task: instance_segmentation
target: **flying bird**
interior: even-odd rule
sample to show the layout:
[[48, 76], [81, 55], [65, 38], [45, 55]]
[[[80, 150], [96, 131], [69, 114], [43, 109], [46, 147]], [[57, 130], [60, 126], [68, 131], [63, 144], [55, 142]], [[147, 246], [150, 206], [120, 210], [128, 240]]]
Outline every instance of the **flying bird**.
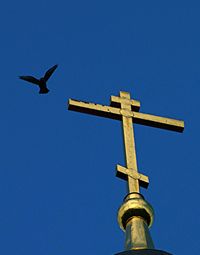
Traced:
[[47, 71], [44, 76], [39, 79], [36, 78], [32, 76], [19, 76], [20, 79], [30, 82], [39, 86], [40, 90], [39, 92], [40, 94], [44, 94], [49, 92], [49, 89], [47, 88], [47, 84], [46, 84], [48, 80], [51, 76], [55, 70], [58, 66], [59, 65], [55, 65], [48, 70]]

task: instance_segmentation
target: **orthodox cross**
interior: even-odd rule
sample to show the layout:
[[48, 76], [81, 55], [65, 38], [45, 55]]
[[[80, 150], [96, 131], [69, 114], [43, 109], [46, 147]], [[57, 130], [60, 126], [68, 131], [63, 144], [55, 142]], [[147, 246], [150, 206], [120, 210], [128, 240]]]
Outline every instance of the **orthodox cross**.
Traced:
[[138, 173], [134, 135], [133, 123], [135, 123], [154, 127], [171, 130], [179, 132], [182, 132], [184, 128], [184, 121], [152, 115], [139, 112], [140, 106], [140, 102], [136, 100], [130, 99], [130, 93], [126, 92], [120, 92], [119, 97], [115, 96], [111, 96], [111, 102], [110, 106], [106, 106], [98, 104], [91, 103], [69, 99], [69, 104], [68, 109], [76, 111], [95, 115], [123, 121], [122, 122], [123, 132], [125, 151], [126, 167], [121, 166], [117, 164], [117, 176], [128, 181], [128, 189], [129, 193], [134, 192], [139, 192], [140, 186], [147, 188], [149, 183], [148, 177], [142, 174]]

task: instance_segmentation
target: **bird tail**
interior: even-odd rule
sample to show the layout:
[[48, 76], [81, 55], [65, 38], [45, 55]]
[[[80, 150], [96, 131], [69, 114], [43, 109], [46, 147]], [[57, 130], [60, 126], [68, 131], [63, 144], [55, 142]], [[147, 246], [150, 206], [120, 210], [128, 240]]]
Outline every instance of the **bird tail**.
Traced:
[[41, 94], [45, 94], [49, 92], [49, 89], [47, 88], [40, 88], [39, 94], [40, 93]]

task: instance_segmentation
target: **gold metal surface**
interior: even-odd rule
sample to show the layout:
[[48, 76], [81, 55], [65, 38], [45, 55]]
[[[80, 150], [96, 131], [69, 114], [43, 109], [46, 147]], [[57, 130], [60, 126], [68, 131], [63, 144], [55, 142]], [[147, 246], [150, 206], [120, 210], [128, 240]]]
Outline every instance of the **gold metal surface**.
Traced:
[[[140, 113], [135, 111], [129, 111], [131, 110], [127, 111], [125, 115], [128, 115], [133, 118], [133, 122], [139, 124], [156, 127], [159, 128], [166, 129], [179, 132], [183, 132], [184, 128], [184, 122], [185, 121], [168, 118], [153, 115], [149, 114]], [[123, 113], [124, 112], [120, 110], [120, 108], [110, 106], [106, 106], [98, 104], [85, 102], [72, 99], [69, 99], [68, 104], [68, 109], [71, 110], [94, 115], [118, 120], [122, 120]], [[132, 107], [132, 100], [130, 100], [130, 103]], [[137, 110], [139, 110], [138, 106], [137, 108], [136, 106]], [[127, 99], [126, 102], [128, 101]]]
[[118, 211], [118, 221], [120, 228], [124, 231], [126, 230], [126, 226], [131, 217], [138, 216], [139, 216], [143, 218], [146, 222], [149, 228], [150, 227], [151, 227], [153, 223], [154, 217], [154, 212], [152, 207], [143, 197], [140, 193], [130, 193], [126, 198], [124, 202], [121, 206]]
[[148, 249], [154, 249], [154, 246], [153, 241], [150, 234], [147, 224], [142, 217], [132, 217], [129, 222], [128, 222], [126, 227], [125, 244], [125, 249], [128, 250]]
[[130, 98], [130, 93], [121, 91], [119, 96], [111, 96], [111, 104], [108, 106], [69, 99], [69, 104], [68, 109], [84, 113], [86, 113], [113, 119], [120, 120], [122, 124], [124, 143], [126, 167], [117, 164], [116, 171], [117, 169], [116, 175], [121, 178], [127, 181], [128, 185], [128, 194], [118, 211], [118, 222], [120, 227], [126, 234], [126, 239], [125, 246], [126, 250], [149, 249], [155, 249], [149, 231], [149, 229], [153, 223], [154, 215], [153, 209], [140, 193], [140, 186], [147, 188], [149, 183], [149, 177], [138, 172], [136, 154], [133, 123], [145, 125], [159, 128], [182, 132], [184, 128], [184, 121], [152, 115], [139, 112], [140, 106], [140, 102]]
[[126, 237], [125, 246], [126, 250], [139, 249], [153, 249], [154, 245], [152, 239], [150, 235], [149, 229], [153, 223], [154, 213], [153, 209], [149, 203], [145, 200], [141, 194], [137, 193], [130, 193], [126, 198], [124, 202], [118, 211], [118, 222], [120, 227], [125, 233]]
[[115, 96], [111, 96], [111, 106], [117, 107], [121, 107], [120, 106], [121, 103], [125, 104], [129, 104], [130, 103], [132, 107], [132, 110], [139, 111], [140, 107], [140, 102], [136, 100], [130, 99], [126, 100], [128, 99], [120, 97]]
[[69, 99], [69, 105], [67, 109], [81, 112], [114, 119], [121, 120], [123, 132], [125, 153], [126, 163], [126, 168], [118, 167], [117, 176], [122, 178], [128, 181], [128, 193], [136, 192], [140, 192], [140, 186], [147, 188], [149, 182], [148, 177], [138, 173], [135, 144], [133, 123], [141, 124], [175, 131], [182, 132], [184, 128], [184, 122], [180, 120], [177, 120], [138, 112], [140, 108], [140, 102], [136, 100], [130, 99], [130, 93], [121, 91], [119, 96], [111, 96], [111, 106], [106, 106], [98, 104], [91, 103]]
[[118, 165], [117, 165], [116, 169], [117, 171], [116, 176], [123, 179], [127, 181], [128, 180], [128, 176], [129, 176], [134, 179], [139, 181], [140, 186], [145, 187], [143, 188], [147, 188], [149, 184], [149, 180], [148, 176], [146, 176], [142, 174], [139, 173], [133, 169], [128, 169], [122, 166]]

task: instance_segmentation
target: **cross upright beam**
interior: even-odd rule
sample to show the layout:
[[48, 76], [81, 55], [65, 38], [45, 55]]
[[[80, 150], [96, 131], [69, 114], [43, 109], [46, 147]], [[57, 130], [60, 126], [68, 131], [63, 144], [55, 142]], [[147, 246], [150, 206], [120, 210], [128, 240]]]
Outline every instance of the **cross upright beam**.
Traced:
[[122, 123], [124, 142], [126, 163], [126, 167], [123, 167], [117, 164], [117, 176], [124, 179], [128, 181], [128, 189], [129, 193], [134, 192], [140, 192], [140, 186], [147, 188], [149, 182], [148, 177], [138, 173], [135, 144], [133, 123], [135, 123], [154, 127], [171, 130], [179, 132], [182, 132], [184, 128], [184, 121], [178, 120], [157, 116], [149, 114], [139, 113], [140, 106], [140, 102], [136, 100], [131, 99], [130, 93], [121, 91], [119, 97], [115, 96], [111, 96], [111, 102], [110, 106], [106, 106], [98, 104], [91, 103], [69, 99], [68, 109], [84, 113], [86, 113], [118, 120], [120, 120]]

